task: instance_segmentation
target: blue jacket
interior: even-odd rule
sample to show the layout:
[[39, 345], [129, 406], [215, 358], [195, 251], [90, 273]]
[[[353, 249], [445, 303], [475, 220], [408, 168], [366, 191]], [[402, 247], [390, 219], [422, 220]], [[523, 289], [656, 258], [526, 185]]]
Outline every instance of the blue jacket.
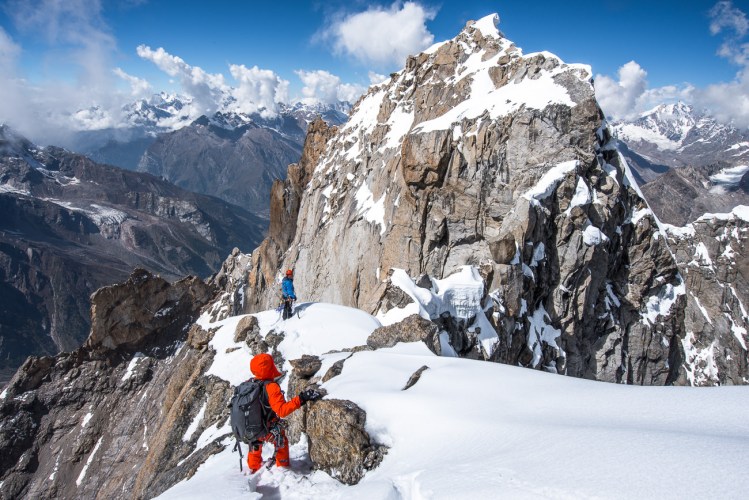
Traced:
[[297, 298], [294, 290], [293, 279], [287, 276], [282, 281], [282, 296], [285, 300], [288, 296], [289, 297], [294, 300], [298, 299]]

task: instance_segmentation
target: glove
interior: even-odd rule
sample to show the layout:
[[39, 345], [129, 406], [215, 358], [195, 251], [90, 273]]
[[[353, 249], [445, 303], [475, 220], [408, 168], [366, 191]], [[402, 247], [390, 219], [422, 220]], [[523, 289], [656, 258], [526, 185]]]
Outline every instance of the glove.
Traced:
[[307, 389], [298, 394], [302, 404], [304, 404], [308, 401], [316, 401], [320, 400], [323, 396], [321, 393], [313, 389]]

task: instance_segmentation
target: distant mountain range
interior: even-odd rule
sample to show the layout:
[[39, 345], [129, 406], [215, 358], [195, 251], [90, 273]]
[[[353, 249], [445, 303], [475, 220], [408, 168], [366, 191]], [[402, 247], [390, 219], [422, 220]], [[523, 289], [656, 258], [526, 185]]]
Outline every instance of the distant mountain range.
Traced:
[[[229, 112], [230, 104], [210, 116], [195, 114], [190, 97], [161, 93], [125, 106], [120, 124], [117, 128], [87, 129], [88, 125], [76, 133], [71, 148], [99, 162], [154, 174], [188, 190], [216, 196], [267, 218], [270, 187], [274, 179], [283, 179], [288, 165], [299, 160], [308, 123], [319, 116], [330, 125], [340, 125], [346, 121], [350, 104], [345, 102], [330, 104], [311, 103], [279, 104], [278, 114]], [[81, 124], [97, 123], [98, 107], [78, 112]]]
[[205, 277], [216, 271], [235, 246], [250, 251], [262, 240], [267, 221], [241, 208], [212, 197], [188, 192], [150, 174], [133, 172], [96, 163], [87, 158], [56, 147], [40, 148], [0, 125], [0, 294], [0, 380], [12, 373], [28, 355], [50, 355], [77, 348], [89, 333], [89, 295], [98, 288], [127, 279], [134, 267], [142, 267], [170, 279], [192, 274]]
[[620, 142], [620, 147], [652, 208], [662, 221], [677, 225], [684, 225], [707, 213], [729, 213], [736, 205], [749, 204], [749, 130], [723, 124], [683, 103], [677, 103], [659, 106], [631, 121], [618, 121], [611, 124], [612, 131]]

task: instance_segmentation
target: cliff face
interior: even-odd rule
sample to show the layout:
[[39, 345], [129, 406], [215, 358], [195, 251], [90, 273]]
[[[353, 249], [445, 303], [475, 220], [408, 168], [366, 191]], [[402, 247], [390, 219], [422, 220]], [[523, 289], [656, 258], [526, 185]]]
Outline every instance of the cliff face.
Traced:
[[457, 38], [437, 45], [408, 60], [405, 68], [373, 88], [354, 106], [349, 122], [327, 138], [310, 175], [296, 215], [296, 229], [288, 247], [276, 246], [282, 257], [262, 256], [250, 276], [251, 308], [275, 305], [276, 270], [294, 267], [296, 288], [303, 299], [336, 302], [383, 314], [392, 308], [390, 270], [401, 268], [413, 277], [443, 278], [470, 264], [480, 271], [484, 281], [484, 296], [477, 304], [454, 304], [426, 313], [433, 320], [449, 312], [441, 323], [462, 325], [466, 345], [457, 346], [459, 354], [600, 380], [642, 384], [688, 383], [683, 347], [685, 311], [690, 311], [685, 282], [661, 230], [608, 129], [593, 95], [589, 67], [565, 64], [550, 53], [524, 54], [497, 31], [492, 16], [467, 25]]
[[687, 305], [684, 312], [684, 336], [682, 340], [688, 380], [694, 385], [732, 385], [749, 384], [749, 358], [747, 354], [747, 333], [749, 318], [747, 307], [749, 303], [749, 263], [747, 245], [749, 238], [749, 207], [741, 206], [726, 214], [706, 214], [685, 227], [666, 226], [669, 243], [685, 281]]

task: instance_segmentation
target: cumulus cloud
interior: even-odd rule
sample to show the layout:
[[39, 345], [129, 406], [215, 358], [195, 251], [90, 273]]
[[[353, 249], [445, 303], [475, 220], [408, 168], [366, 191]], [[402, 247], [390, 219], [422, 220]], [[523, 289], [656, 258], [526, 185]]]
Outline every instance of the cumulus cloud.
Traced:
[[646, 73], [635, 61], [630, 61], [618, 70], [618, 81], [606, 75], [598, 75], [595, 79], [595, 93], [600, 106], [608, 116], [619, 118], [628, 118], [637, 112], [637, 101], [643, 94], [647, 86]]
[[191, 66], [179, 57], [168, 53], [161, 46], [155, 50], [145, 45], [139, 45], [136, 50], [138, 56], [153, 63], [160, 69], [172, 77], [177, 77], [184, 91], [193, 98], [196, 114], [212, 114], [220, 108], [222, 101], [229, 92], [229, 88], [222, 74], [211, 74], [196, 66]]
[[720, 1], [710, 10], [711, 21], [710, 26], [710, 30], [713, 35], [723, 34], [724, 38], [723, 42], [717, 51], [718, 55], [741, 67], [746, 67], [749, 63], [749, 43], [742, 43], [742, 39], [746, 36], [749, 31], [749, 20], [744, 12], [734, 7], [730, 1]]
[[743, 40], [749, 33], [749, 20], [744, 12], [737, 8], [729, 1], [720, 1], [710, 11], [710, 30], [713, 35], [723, 35], [723, 41], [716, 54], [741, 68], [733, 81], [714, 84], [701, 89], [696, 89], [693, 96], [695, 105], [708, 110], [711, 114], [721, 121], [728, 122], [741, 127], [749, 127], [749, 44]]
[[362, 93], [364, 92], [365, 88], [359, 85], [342, 83], [339, 77], [324, 70], [309, 71], [297, 70], [295, 72], [303, 83], [302, 94], [304, 102], [313, 103], [322, 103], [331, 104], [341, 101], [355, 102]]
[[113, 73], [120, 78], [130, 84], [131, 94], [134, 98], [141, 98], [146, 97], [152, 93], [152, 89], [150, 84], [147, 80], [127, 74], [125, 71], [118, 67], [113, 70]]
[[101, 2], [97, 0], [16, 0], [9, 2], [7, 10], [19, 30], [26, 33], [33, 33], [45, 38], [48, 43], [66, 48], [59, 63], [73, 62], [79, 71], [79, 85], [87, 87], [88, 91], [98, 91], [112, 82], [109, 63], [116, 48], [116, 41], [110, 29], [103, 20]]
[[679, 100], [688, 102], [693, 98], [694, 88], [688, 84], [680, 86], [672, 85], [648, 89], [647, 73], [636, 61], [630, 61], [618, 69], [618, 80], [605, 75], [597, 75], [595, 79], [595, 93], [599, 104], [607, 117], [614, 119], [632, 119], [660, 104]]
[[408, 55], [414, 54], [428, 47], [433, 43], [434, 37], [426, 27], [426, 22], [435, 18], [436, 11], [425, 7], [415, 2], [407, 2], [401, 5], [397, 2], [386, 8], [374, 6], [363, 12], [349, 15], [338, 20], [322, 32], [323, 39], [331, 40], [336, 53], [349, 55], [363, 63], [383, 67], [391, 65], [401, 66]]
[[710, 27], [711, 34], [715, 35], [726, 29], [732, 30], [739, 36], [744, 36], [749, 30], [749, 21], [745, 13], [733, 6], [731, 1], [719, 1], [710, 11], [711, 18]]
[[256, 66], [248, 68], [243, 65], [230, 65], [230, 71], [234, 79], [239, 83], [233, 91], [235, 102], [232, 109], [237, 112], [250, 114], [258, 112], [265, 117], [275, 116], [278, 112], [278, 104], [288, 101], [288, 90], [289, 82], [281, 78], [271, 70], [261, 69]]

